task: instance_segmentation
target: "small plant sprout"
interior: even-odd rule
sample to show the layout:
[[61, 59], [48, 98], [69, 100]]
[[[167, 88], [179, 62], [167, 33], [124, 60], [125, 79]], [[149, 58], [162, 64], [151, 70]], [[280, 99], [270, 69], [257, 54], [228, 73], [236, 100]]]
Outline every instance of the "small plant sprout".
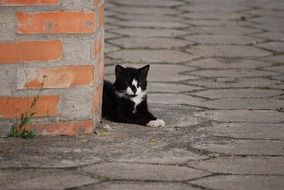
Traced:
[[[37, 94], [33, 99], [30, 105], [28, 106], [27, 111], [21, 114], [19, 121], [16, 122], [12, 127], [8, 135], [8, 137], [13, 137], [27, 139], [31, 139], [37, 136], [38, 132], [34, 129], [27, 129], [28, 125], [30, 125], [32, 119], [36, 112], [32, 111], [33, 109], [36, 105], [39, 99], [41, 91], [43, 90], [44, 83], [46, 82], [47, 78], [47, 77], [45, 74], [43, 77], [43, 81], [41, 84], [41, 86]], [[28, 97], [28, 86], [27, 88], [27, 99]]]

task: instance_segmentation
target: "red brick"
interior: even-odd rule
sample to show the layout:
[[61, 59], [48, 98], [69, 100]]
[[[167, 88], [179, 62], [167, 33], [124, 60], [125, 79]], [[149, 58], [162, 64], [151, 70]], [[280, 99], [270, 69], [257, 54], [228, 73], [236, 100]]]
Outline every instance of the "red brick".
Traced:
[[59, 3], [59, 0], [0, 0], [0, 5], [8, 6], [12, 5], [10, 6], [25, 6], [30, 5], [28, 6], [33, 5], [54, 5]]
[[66, 12], [60, 11], [62, 12], [37, 12], [33, 13], [19, 12], [17, 13], [18, 27], [17, 32], [21, 34], [39, 34], [50, 33], [48, 34], [57, 33], [91, 33], [95, 32], [95, 12], [69, 12], [71, 11]]
[[104, 25], [104, 5], [102, 4], [99, 9], [99, 19], [98, 20], [99, 24], [99, 28], [102, 28]]
[[43, 61], [60, 60], [62, 56], [62, 42], [59, 40], [50, 40], [48, 41], [31, 41], [9, 42], [0, 42], [0, 64], [7, 64], [18, 63], [36, 61]]
[[20, 117], [22, 113], [29, 111], [37, 113], [33, 116], [35, 117], [50, 116], [55, 116], [58, 114], [57, 111], [57, 107], [61, 98], [58, 96], [40, 96], [37, 102], [34, 107], [30, 110], [30, 107], [33, 101], [34, 97], [0, 97], [0, 118], [15, 118]]
[[40, 134], [45, 135], [63, 135], [74, 136], [82, 134], [89, 134], [93, 132], [93, 121], [91, 120], [85, 120], [83, 121], [78, 121], [60, 122], [54, 123], [42, 124], [27, 126], [27, 129], [36, 129]]
[[103, 81], [104, 79], [104, 55], [102, 54], [97, 61], [96, 65], [96, 69], [97, 75], [95, 80], [98, 81]]
[[[42, 86], [43, 81], [45, 81], [43, 87], [44, 88], [66, 88], [86, 85], [90, 85], [93, 83], [94, 77], [94, 69], [93, 65], [79, 65], [77, 66], [62, 66], [58, 67], [38, 68], [33, 68], [29, 70], [29, 78], [27, 82], [25, 82], [19, 81], [18, 88], [23, 89], [27, 87], [30, 88], [41, 88]], [[44, 78], [45, 75], [45, 80]]]
[[102, 31], [97, 37], [94, 44], [93, 51], [93, 55], [95, 59], [97, 57], [104, 53], [104, 36]]
[[94, 6], [98, 6], [103, 3], [103, 0], [94, 0], [93, 3], [94, 1]]
[[94, 93], [93, 100], [93, 106], [92, 111], [93, 113], [97, 113], [97, 111], [101, 109], [102, 101], [103, 86], [103, 82], [101, 85], [97, 87]]

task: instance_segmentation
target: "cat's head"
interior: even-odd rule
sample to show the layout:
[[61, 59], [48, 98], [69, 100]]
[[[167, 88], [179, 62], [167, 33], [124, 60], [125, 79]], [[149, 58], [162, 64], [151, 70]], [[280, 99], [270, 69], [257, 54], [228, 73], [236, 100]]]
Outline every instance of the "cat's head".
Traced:
[[133, 97], [146, 94], [147, 84], [147, 77], [150, 66], [148, 65], [145, 66], [141, 68], [135, 68], [127, 67], [125, 68], [120, 65], [117, 65], [115, 69], [115, 73], [116, 79], [114, 84], [114, 88], [116, 91], [120, 96], [124, 96]]

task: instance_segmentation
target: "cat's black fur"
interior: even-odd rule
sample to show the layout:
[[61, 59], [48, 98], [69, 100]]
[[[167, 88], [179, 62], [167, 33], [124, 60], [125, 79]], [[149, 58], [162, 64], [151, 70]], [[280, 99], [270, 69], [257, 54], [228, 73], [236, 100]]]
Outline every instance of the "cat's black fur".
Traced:
[[[149, 112], [147, 102], [147, 97], [146, 93], [147, 85], [147, 77], [148, 71], [150, 66], [148, 65], [138, 69], [129, 67], [125, 68], [119, 65], [117, 65], [115, 69], [116, 80], [113, 84], [108, 81], [104, 81], [102, 114], [104, 118], [117, 122], [128, 123], [144, 125], [147, 125], [149, 122], [157, 119], [153, 114]], [[132, 98], [136, 98], [140, 100], [135, 93], [136, 91], [141, 93], [140, 95], [138, 94], [141, 98], [141, 102], [135, 106], [135, 104]], [[135, 78], [138, 84], [134, 86], [132, 82]], [[130, 92], [135, 94], [132, 95], [126, 92]], [[126, 91], [129, 86], [129, 91]], [[141, 90], [137, 89], [140, 88]]]

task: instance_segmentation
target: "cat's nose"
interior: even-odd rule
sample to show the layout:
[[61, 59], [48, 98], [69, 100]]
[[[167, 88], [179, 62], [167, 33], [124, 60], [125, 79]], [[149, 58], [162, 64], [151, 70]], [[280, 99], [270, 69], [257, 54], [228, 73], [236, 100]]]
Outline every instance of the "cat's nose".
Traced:
[[134, 95], [137, 91], [136, 87], [133, 85], [132, 84], [131, 89], [133, 91]]

